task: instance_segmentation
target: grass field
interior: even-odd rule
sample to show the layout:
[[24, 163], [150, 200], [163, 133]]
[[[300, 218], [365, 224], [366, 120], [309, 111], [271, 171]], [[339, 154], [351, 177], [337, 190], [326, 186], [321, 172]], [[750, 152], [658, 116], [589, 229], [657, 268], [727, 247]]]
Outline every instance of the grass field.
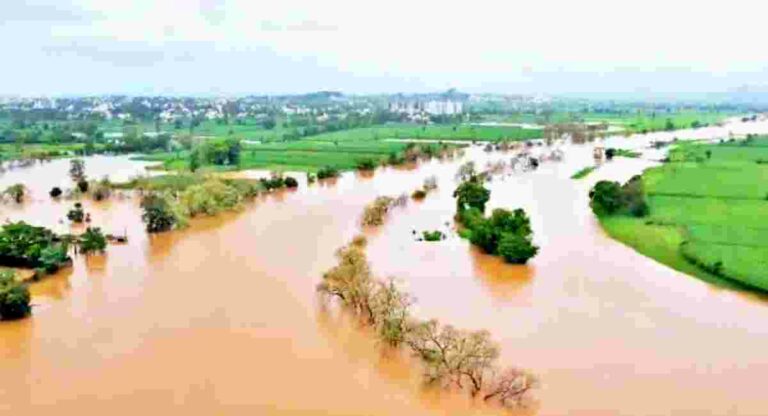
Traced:
[[635, 248], [640, 252], [674, 268], [710, 281], [730, 281], [768, 292], [768, 183], [768, 164], [759, 162], [768, 159], [768, 138], [759, 138], [745, 144], [729, 143], [714, 145], [684, 145], [672, 151], [670, 163], [646, 171], [643, 176], [651, 214], [648, 218], [602, 217], [601, 222], [609, 234]]

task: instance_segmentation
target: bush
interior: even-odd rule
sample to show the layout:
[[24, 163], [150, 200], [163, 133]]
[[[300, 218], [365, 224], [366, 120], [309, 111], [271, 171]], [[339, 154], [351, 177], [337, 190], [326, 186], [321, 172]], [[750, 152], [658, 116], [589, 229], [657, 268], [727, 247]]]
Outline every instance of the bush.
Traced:
[[6, 270], [7, 271], [0, 271], [0, 319], [6, 320], [23, 318], [31, 313], [30, 295], [26, 286], [16, 281], [14, 272]]
[[294, 188], [298, 187], [298, 183], [296, 179], [292, 177], [288, 176], [290, 177], [286, 177], [284, 181], [285, 186], [289, 188]]
[[322, 179], [333, 178], [339, 176], [339, 172], [338, 169], [332, 166], [326, 166], [322, 168], [317, 172], [317, 177], [318, 179]]
[[79, 237], [79, 244], [80, 250], [84, 255], [92, 252], [102, 252], [106, 250], [107, 241], [99, 227], [88, 227], [84, 233]]
[[26, 189], [23, 184], [18, 183], [8, 187], [3, 193], [4, 195], [8, 197], [12, 200], [17, 203], [22, 203], [24, 199], [26, 193]]
[[442, 232], [438, 230], [433, 230], [435, 231], [424, 231], [422, 232], [423, 240], [429, 242], [440, 241], [445, 239], [445, 234]]
[[612, 160], [616, 154], [616, 149], [612, 148], [608, 148], [605, 152], [605, 156], [607, 160]]
[[53, 198], [57, 198], [62, 195], [63, 192], [62, 192], [61, 188], [57, 187], [53, 187], [49, 193], [49, 195]]
[[411, 195], [413, 199], [420, 200], [425, 198], [427, 194], [426, 191], [425, 191], [421, 189], [417, 189]]
[[379, 196], [371, 203], [365, 207], [361, 221], [364, 226], [376, 226], [384, 224], [384, 219], [389, 209], [395, 201], [394, 198], [387, 196]]
[[356, 168], [359, 170], [364, 170], [368, 171], [370, 170], [374, 170], [376, 166], [376, 162], [372, 159], [370, 158], [366, 158], [357, 161]]
[[[199, 214], [214, 215], [222, 211], [232, 209], [238, 206], [243, 200], [243, 195], [234, 187], [229, 185], [223, 181], [216, 179], [210, 179], [201, 184], [190, 186], [179, 195], [180, 210], [187, 216], [193, 217]], [[282, 178], [279, 178], [280, 184], [282, 184]]]
[[67, 214], [67, 218], [71, 221], [75, 223], [82, 223], [84, 219], [85, 214], [81, 204], [82, 203], [78, 202], [74, 204], [73, 209], [69, 210]]
[[85, 193], [88, 192], [89, 186], [89, 184], [87, 180], [86, 179], [82, 179], [77, 182], [77, 188], [79, 189], [81, 193]]
[[108, 178], [109, 177], [104, 177], [101, 181], [97, 182], [91, 187], [92, 191], [92, 196], [95, 201], [101, 201], [107, 199], [111, 196], [112, 185]]

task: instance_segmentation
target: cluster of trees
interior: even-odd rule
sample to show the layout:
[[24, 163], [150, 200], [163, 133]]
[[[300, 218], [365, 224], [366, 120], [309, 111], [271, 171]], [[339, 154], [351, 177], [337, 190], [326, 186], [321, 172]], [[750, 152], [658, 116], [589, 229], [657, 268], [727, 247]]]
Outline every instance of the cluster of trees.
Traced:
[[201, 144], [190, 153], [189, 160], [190, 171], [195, 172], [201, 165], [215, 165], [222, 166], [226, 165], [233, 166], [239, 165], [241, 158], [242, 145], [240, 140], [235, 138], [208, 140]]
[[22, 318], [30, 314], [31, 310], [30, 298], [30, 294], [27, 287], [23, 284], [16, 281], [15, 274], [12, 270], [0, 270], [0, 320], [6, 320]]
[[298, 182], [294, 177], [288, 176], [283, 177], [283, 175], [278, 172], [273, 172], [269, 179], [265, 178], [261, 178], [259, 181], [262, 186], [265, 190], [270, 191], [274, 189], [289, 188], [298, 188]]
[[180, 189], [169, 189], [150, 192], [142, 198], [141, 205], [143, 210], [142, 219], [145, 223], [147, 231], [151, 233], [161, 232], [185, 226], [189, 218], [199, 215], [214, 215], [226, 210], [236, 209], [246, 200], [251, 199], [257, 195], [263, 188], [259, 182], [243, 180], [234, 180], [211, 178], [196, 180]]
[[507, 407], [517, 406], [536, 385], [536, 378], [525, 371], [514, 368], [502, 370], [495, 364], [500, 352], [487, 331], [470, 331], [460, 330], [448, 325], [442, 325], [436, 321], [419, 321], [411, 316], [412, 297], [398, 288], [394, 279], [378, 280], [373, 276], [365, 254], [366, 239], [358, 235], [349, 245], [337, 250], [338, 264], [324, 274], [317, 290], [327, 298], [334, 298], [373, 328], [381, 341], [393, 347], [403, 347], [409, 349], [423, 363], [425, 383], [468, 391], [473, 396], [488, 402], [496, 402]]
[[486, 203], [490, 198], [490, 191], [484, 187], [480, 176], [475, 175], [460, 184], [454, 192], [454, 196], [457, 200], [457, 219], [465, 228], [461, 234], [469, 239], [472, 243], [487, 253], [503, 257], [505, 261], [515, 264], [524, 264], [538, 253], [538, 247], [532, 243], [532, 231], [529, 218], [523, 209], [510, 210], [498, 208], [494, 209], [489, 219], [484, 216]]
[[395, 202], [395, 198], [387, 196], [379, 196], [372, 202], [365, 207], [363, 213], [361, 220], [362, 225], [367, 226], [377, 226], [382, 225], [387, 214], [390, 208]]
[[26, 193], [26, 188], [22, 183], [17, 183], [6, 188], [0, 195], [0, 199], [8, 199], [18, 204], [23, 203]]
[[64, 265], [69, 263], [71, 259], [68, 255], [68, 242], [48, 229], [30, 225], [24, 222], [5, 223], [0, 230], [0, 265], [8, 267], [33, 268], [41, 274], [54, 272]]
[[642, 176], [636, 175], [623, 185], [621, 185], [617, 182], [603, 180], [596, 183], [589, 194], [590, 200], [590, 205], [594, 213], [599, 216], [606, 215], [631, 215], [637, 217], [642, 217], [649, 214], [649, 207], [645, 199], [643, 187]]

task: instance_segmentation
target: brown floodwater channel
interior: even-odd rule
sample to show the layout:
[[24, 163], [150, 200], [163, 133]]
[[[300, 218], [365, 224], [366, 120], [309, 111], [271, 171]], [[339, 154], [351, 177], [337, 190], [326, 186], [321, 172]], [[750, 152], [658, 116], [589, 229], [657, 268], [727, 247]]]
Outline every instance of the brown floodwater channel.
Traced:
[[[500, 363], [529, 369], [542, 379], [533, 413], [544, 415], [766, 415], [768, 399], [760, 382], [768, 371], [768, 303], [753, 296], [717, 288], [663, 266], [606, 237], [588, 207], [588, 189], [599, 179], [625, 180], [654, 164], [664, 153], [646, 149], [650, 140], [671, 138], [670, 133], [610, 139], [601, 144], [645, 149], [644, 158], [608, 161], [580, 182], [569, 178], [575, 171], [592, 163], [592, 144], [532, 147], [533, 156], [561, 148], [566, 156], [559, 162], [545, 162], [533, 172], [509, 172], [492, 178], [490, 207], [526, 208], [541, 252], [525, 266], [511, 266], [477, 251], [455, 234], [453, 192], [458, 165], [473, 159], [481, 169], [488, 161], [509, 160], [515, 153], [487, 152], [472, 146], [457, 160], [423, 162], [416, 168], [380, 168], [372, 176], [348, 172], [335, 181], [315, 184], [262, 197], [237, 212], [196, 220], [185, 230], [149, 236], [143, 231], [137, 197], [127, 193], [102, 203], [84, 202], [96, 225], [115, 235], [127, 231], [129, 244], [110, 246], [105, 256], [76, 257], [72, 267], [31, 285], [34, 315], [24, 320], [0, 323], [0, 412], [29, 415], [171, 414], [414, 415], [498, 413], [471, 403], [462, 395], [440, 394], [420, 389], [418, 370], [407, 357], [379, 352], [372, 337], [343, 315], [323, 308], [314, 290], [323, 272], [335, 263], [333, 252], [358, 233], [361, 209], [376, 196], [410, 193], [434, 174], [440, 187], [425, 199], [393, 210], [384, 226], [369, 232], [368, 256], [377, 276], [396, 276], [416, 299], [415, 314], [466, 329], [488, 329], [501, 346]], [[52, 202], [46, 193], [54, 185], [71, 187], [66, 159], [1, 173], [0, 188], [22, 181], [30, 190], [31, 199], [20, 206], [0, 205], [0, 221], [21, 219], [62, 232], [71, 228], [63, 218], [72, 201]], [[122, 157], [86, 158], [86, 173], [95, 179], [107, 174], [121, 181], [142, 172], [147, 164]], [[679, 137], [727, 137], [728, 133], [768, 131], [765, 123], [736, 124], [674, 134]], [[448, 233], [448, 239], [435, 243], [417, 242], [413, 232], [437, 229]]]

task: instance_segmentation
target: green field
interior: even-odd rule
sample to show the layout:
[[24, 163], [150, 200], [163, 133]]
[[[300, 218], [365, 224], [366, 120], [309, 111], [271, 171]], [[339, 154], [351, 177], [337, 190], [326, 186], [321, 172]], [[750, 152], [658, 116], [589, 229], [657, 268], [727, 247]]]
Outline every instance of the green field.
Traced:
[[768, 197], [768, 164], [762, 161], [768, 161], [768, 138], [758, 138], [746, 143], [726, 143], [713, 145], [687, 144], [673, 150], [670, 155], [670, 163], [646, 171], [643, 175], [645, 190], [650, 208], [650, 216], [645, 218], [615, 217], [602, 217], [601, 222], [610, 235], [651, 257], [674, 268], [710, 281], [722, 282], [727, 281], [763, 291], [768, 291]]
[[310, 137], [314, 141], [336, 141], [340, 142], [357, 141], [375, 141], [389, 139], [433, 140], [492, 141], [511, 140], [515, 141], [539, 138], [544, 137], [541, 129], [524, 129], [519, 127], [501, 126], [445, 125], [432, 125], [422, 126], [410, 124], [387, 124], [369, 127], [326, 133]]

